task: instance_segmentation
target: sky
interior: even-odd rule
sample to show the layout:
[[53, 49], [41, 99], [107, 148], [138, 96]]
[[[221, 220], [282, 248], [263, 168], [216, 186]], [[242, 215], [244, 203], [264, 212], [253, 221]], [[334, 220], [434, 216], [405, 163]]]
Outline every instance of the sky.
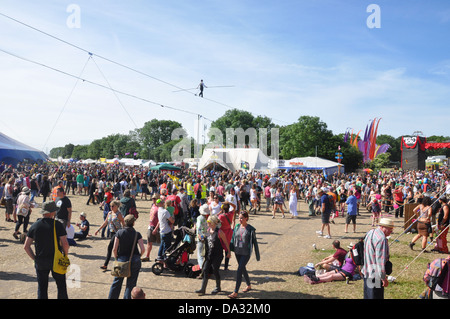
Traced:
[[[178, 0], [133, 0], [59, 1], [0, 0], [0, 132], [47, 153], [53, 148], [71, 143], [85, 145], [112, 134], [126, 134], [155, 118], [180, 122], [190, 135], [203, 141], [204, 129], [228, 110], [236, 108], [271, 118], [273, 123], [283, 126], [294, 123], [303, 115], [318, 116], [334, 134], [363, 131], [373, 119], [380, 119], [378, 134], [407, 137], [420, 130], [424, 136], [440, 135], [449, 137], [450, 69], [450, 0], [282, 0], [208, 0], [197, 2]], [[206, 85], [203, 98], [195, 95], [201, 78]]]

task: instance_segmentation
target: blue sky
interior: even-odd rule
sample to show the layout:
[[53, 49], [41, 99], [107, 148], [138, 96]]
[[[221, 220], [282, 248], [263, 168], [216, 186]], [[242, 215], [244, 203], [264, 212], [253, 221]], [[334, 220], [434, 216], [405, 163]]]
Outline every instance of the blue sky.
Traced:
[[[160, 104], [200, 114], [206, 118], [200, 125], [208, 125], [231, 108], [245, 109], [256, 115], [266, 115], [279, 125], [291, 124], [303, 115], [319, 116], [335, 134], [344, 133], [347, 128], [364, 131], [367, 124], [375, 118], [381, 118], [378, 133], [396, 137], [422, 131], [424, 135], [449, 135], [450, 67], [450, 1], [390, 0], [302, 0], [268, 1], [232, 0], [194, 2], [190, 1], [23, 1], [1, 0], [0, 13], [6, 15], [94, 53], [92, 58], [86, 53], [0, 15], [0, 49], [123, 92], [154, 102], [154, 104], [107, 90], [17, 58], [0, 51], [0, 99], [2, 116], [0, 122], [2, 132], [29, 145], [45, 151], [68, 143], [89, 144], [92, 140], [116, 133], [127, 133], [154, 118], [175, 120], [181, 123], [191, 136], [196, 137], [197, 117], [193, 114], [162, 108]], [[381, 28], [368, 28], [366, 21], [373, 12], [366, 12], [369, 4], [377, 4], [380, 9]], [[66, 22], [73, 12], [66, 12], [71, 3], [80, 9], [80, 28], [70, 28]], [[195, 91], [174, 92], [181, 88], [195, 88], [201, 78], [207, 86], [204, 100], [194, 95]], [[142, 75], [107, 61], [102, 56], [149, 75]], [[211, 86], [233, 86], [215, 89]]]

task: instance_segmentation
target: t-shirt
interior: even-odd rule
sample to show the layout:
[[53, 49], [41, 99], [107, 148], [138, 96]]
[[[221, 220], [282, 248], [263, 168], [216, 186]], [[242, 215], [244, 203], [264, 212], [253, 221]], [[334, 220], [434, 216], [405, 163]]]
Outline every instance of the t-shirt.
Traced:
[[322, 213], [326, 214], [330, 214], [331, 213], [330, 202], [327, 194], [323, 194], [320, 199], [320, 206], [322, 207], [323, 204], [325, 204], [325, 211]]
[[353, 262], [352, 258], [351, 257], [347, 257], [345, 260], [345, 264], [341, 267], [341, 270], [343, 270], [353, 275], [356, 268], [356, 266]]
[[66, 227], [67, 240], [68, 239], [73, 239], [74, 237], [75, 230], [73, 226], [73, 225], [68, 226], [70, 227]]
[[350, 215], [357, 215], [357, 199], [355, 195], [350, 195], [352, 196], [349, 196], [346, 202], [347, 206], [347, 213]]
[[[225, 201], [233, 204], [237, 206], [238, 205], [236, 195], [233, 195], [229, 194], [225, 197]], [[233, 211], [234, 210], [233, 206], [230, 205], [230, 207], [229, 211]]]
[[168, 210], [164, 208], [160, 207], [158, 209], [158, 218], [159, 222], [160, 234], [166, 234], [171, 232], [172, 230], [170, 226], [169, 220], [168, 220], [171, 216]]
[[66, 236], [65, 228], [61, 223], [56, 221], [52, 218], [41, 218], [32, 224], [27, 234], [28, 237], [34, 239], [35, 245], [35, 264], [37, 269], [42, 270], [52, 269], [53, 265], [53, 261], [55, 249], [54, 242], [54, 234], [53, 229], [55, 226], [57, 237], [58, 245], [59, 247], [59, 237]]
[[152, 226], [156, 227], [156, 226], [158, 222], [158, 206], [154, 205], [153, 204], [150, 211], [149, 226], [149, 227]]
[[136, 244], [134, 250], [133, 255], [140, 255], [140, 253], [138, 249], [138, 242], [142, 237], [143, 236], [132, 227], [121, 228], [117, 233], [116, 236], [119, 239], [118, 256], [125, 256], [129, 257], [131, 254], [136, 233], [137, 233]]
[[214, 202], [210, 204], [211, 215], [217, 215], [221, 210], [221, 205], [222, 205], [219, 201], [217, 204]]
[[250, 253], [248, 246], [249, 244], [248, 242], [249, 238], [247, 229], [243, 227], [238, 227], [235, 231], [234, 238], [235, 242], [234, 243], [234, 250], [235, 254], [240, 255], [249, 255]]
[[333, 256], [335, 259], [339, 261], [341, 267], [343, 265], [345, 258], [347, 254], [347, 251], [341, 248], [337, 249]]
[[89, 224], [88, 220], [84, 220], [80, 223], [80, 225], [81, 223], [80, 228], [87, 227], [85, 231], [81, 230], [82, 234], [87, 236], [89, 233], [90, 224]]
[[78, 174], [80, 175], [77, 175], [76, 179], [77, 183], [82, 184], [84, 183], [84, 175], [82, 174]]
[[63, 198], [57, 198], [55, 201], [57, 208], [58, 206], [58, 212], [57, 210], [56, 217], [59, 219], [68, 220], [69, 214], [68, 209], [72, 207], [70, 199], [68, 197], [64, 196]]

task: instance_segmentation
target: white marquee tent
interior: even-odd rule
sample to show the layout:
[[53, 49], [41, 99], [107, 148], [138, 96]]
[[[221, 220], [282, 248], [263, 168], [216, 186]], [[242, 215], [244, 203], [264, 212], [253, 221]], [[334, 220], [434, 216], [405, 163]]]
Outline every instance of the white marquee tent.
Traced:
[[339, 171], [339, 164], [340, 166], [340, 173], [343, 173], [345, 169], [345, 166], [336, 162], [321, 158], [317, 157], [298, 157], [300, 158], [295, 158], [288, 160], [278, 160], [278, 169], [295, 170], [321, 170], [324, 174], [329, 176]]
[[266, 171], [271, 169], [271, 162], [273, 161], [258, 148], [235, 148], [231, 149], [223, 148], [215, 148], [213, 149], [205, 149], [199, 162], [198, 166], [198, 170], [210, 169], [219, 166], [232, 171], [245, 170], [249, 171], [254, 170]]

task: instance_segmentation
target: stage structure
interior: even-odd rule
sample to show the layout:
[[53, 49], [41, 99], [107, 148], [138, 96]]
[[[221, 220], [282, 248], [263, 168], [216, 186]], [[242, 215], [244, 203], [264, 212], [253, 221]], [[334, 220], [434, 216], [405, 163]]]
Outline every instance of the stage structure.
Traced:
[[401, 142], [401, 168], [405, 170], [426, 170], [426, 164], [425, 162], [427, 157], [426, 150], [434, 150], [444, 148], [450, 148], [450, 143], [428, 143], [426, 137], [421, 136], [417, 135], [418, 136], [403, 136]]

